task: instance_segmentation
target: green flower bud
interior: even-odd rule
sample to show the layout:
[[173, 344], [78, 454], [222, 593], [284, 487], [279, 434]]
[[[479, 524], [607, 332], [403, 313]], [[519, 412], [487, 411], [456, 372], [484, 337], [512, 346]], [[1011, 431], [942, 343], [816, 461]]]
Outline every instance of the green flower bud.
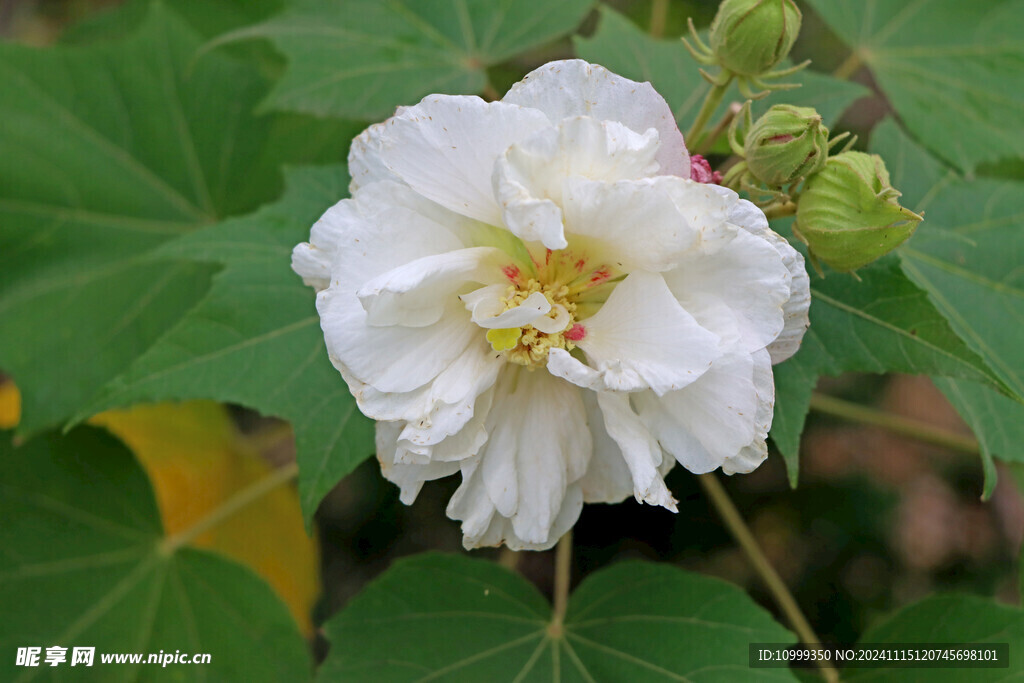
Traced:
[[883, 161], [879, 156], [849, 151], [829, 158], [824, 168], [807, 180], [798, 201], [794, 233], [808, 245], [812, 256], [840, 272], [852, 271], [877, 259], [893, 250], [912, 235], [922, 217], [897, 203], [900, 193], [892, 187]]
[[719, 64], [733, 73], [743, 76], [756, 76], [766, 73], [787, 56], [799, 32], [802, 16], [793, 0], [723, 0], [710, 28], [710, 46]]
[[788, 105], [773, 105], [762, 117], [757, 120], [747, 133], [744, 148], [744, 156], [749, 169], [753, 176], [771, 188], [789, 184], [822, 169], [828, 157], [828, 130], [822, 123], [822, 119], [813, 108]]

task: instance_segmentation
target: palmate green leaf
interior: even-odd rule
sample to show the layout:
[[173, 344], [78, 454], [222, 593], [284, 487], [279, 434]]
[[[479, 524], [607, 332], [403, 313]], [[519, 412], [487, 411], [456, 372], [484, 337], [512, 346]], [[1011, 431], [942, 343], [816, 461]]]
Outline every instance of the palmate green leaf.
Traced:
[[909, 131], [937, 156], [967, 172], [981, 163], [1024, 155], [1024, 62], [1024, 40], [1019, 27], [1024, 24], [1024, 3], [1019, 0], [987, 0], [969, 3], [958, 0], [862, 0], [855, 2], [837, 2], [833, 0], [808, 0], [811, 5], [869, 68]]
[[786, 460], [791, 483], [796, 484], [800, 437], [813, 389], [820, 375], [836, 375], [846, 372], [899, 372], [950, 376], [984, 382], [1003, 391], [1008, 390], [1002, 381], [957, 335], [923, 290], [910, 281], [902, 271], [897, 256], [888, 256], [857, 272], [860, 281], [846, 274], [830, 273], [824, 278], [812, 276], [811, 324], [800, 349], [794, 357], [775, 367], [776, 407], [771, 436]]
[[[253, 70], [213, 53], [196, 59], [199, 38], [169, 11], [156, 4], [151, 16], [137, 34], [123, 41], [92, 46], [39, 49], [0, 43], [0, 241], [0, 365], [16, 378], [23, 395], [22, 432], [30, 432], [65, 419], [173, 325], [207, 290], [213, 267], [170, 259], [154, 262], [150, 252], [168, 240], [229, 215], [250, 210], [280, 192], [280, 162], [309, 156], [309, 146], [291, 146], [296, 119], [250, 115], [266, 86]], [[353, 130], [350, 123], [310, 128], [310, 136], [339, 159]]]
[[593, 5], [593, 0], [384, 0], [300, 0], [282, 14], [261, 24], [226, 35], [222, 40], [231, 41], [243, 38], [269, 38], [287, 57], [290, 65], [265, 102], [266, 108], [354, 118], [381, 119], [391, 115], [398, 104], [411, 104], [431, 93], [468, 94], [481, 92], [487, 82], [486, 68], [573, 31]]
[[224, 264], [205, 299], [105, 389], [80, 417], [140, 402], [205, 398], [241, 404], [291, 421], [296, 434], [301, 504], [308, 521], [326, 493], [346, 474], [373, 452], [372, 423], [360, 414], [345, 382], [329, 361], [311, 291], [289, 267], [292, 246], [308, 238], [311, 225], [330, 206], [347, 195], [348, 176], [343, 166], [290, 170], [283, 199], [255, 213], [197, 231], [165, 245], [158, 256]]
[[865, 632], [859, 640], [863, 643], [895, 644], [900, 643], [968, 643], [977, 645], [983, 649], [986, 644], [1010, 643], [1009, 668], [971, 669], [950, 667], [901, 669], [897, 668], [851, 668], [843, 671], [843, 680], [857, 680], [940, 683], [1000, 681], [1019, 679], [1024, 673], [1024, 663], [1019, 654], [1024, 645], [1024, 610], [975, 596], [953, 594], [930, 597], [902, 609]]
[[[678, 39], [661, 40], [653, 38], [624, 16], [603, 6], [600, 10], [600, 22], [594, 34], [588, 38], [576, 37], [574, 41], [580, 58], [602, 65], [616, 73], [634, 80], [649, 81], [667, 101], [684, 132], [696, 115], [710, 86], [698, 72], [699, 67]], [[770, 96], [756, 104], [760, 111], [778, 102], [815, 107], [830, 127], [854, 100], [871, 93], [861, 85], [840, 80], [812, 71], [806, 70], [793, 76], [789, 81], [804, 83], [801, 88]], [[729, 91], [720, 107], [720, 115], [732, 100], [739, 103], [742, 99], [734, 88]]]
[[[308, 678], [311, 665], [305, 642], [284, 604], [263, 581], [248, 569], [212, 553], [166, 543], [150, 482], [127, 448], [99, 429], [79, 428], [63, 438], [48, 433], [16, 449], [4, 437], [0, 443], [0, 612], [1, 678], [6, 681], [57, 680], [134, 681], [181, 679], [195, 680], [296, 681]], [[100, 653], [160, 653], [210, 653], [209, 665], [101, 664]], [[16, 648], [52, 646], [68, 647], [67, 661], [55, 668], [45, 665], [33, 668], [15, 666]], [[72, 650], [73, 646], [97, 648], [93, 667], [70, 666]]]
[[186, 22], [192, 29], [205, 38], [210, 38], [238, 27], [253, 24], [269, 17], [284, 6], [286, 0], [204, 0], [198, 3], [191, 0], [129, 0], [122, 4], [87, 15], [82, 21], [72, 26], [61, 35], [62, 42], [85, 43], [106, 39], [116, 39], [133, 30], [144, 22], [153, 4], [160, 3], [170, 8]]
[[[457, 556], [427, 554], [401, 560], [365, 589], [325, 625], [331, 648], [317, 678], [323, 682], [478, 681], [731, 681], [749, 679], [748, 642], [794, 643], [796, 639], [738, 588], [720, 580], [686, 572], [670, 566], [632, 562], [619, 563], [589, 576], [571, 596], [561, 632], [551, 628], [552, 612], [546, 601], [526, 579], [494, 563]], [[795, 681], [788, 668], [758, 671], [758, 680]]]
[[[872, 148], [886, 152], [894, 184], [905, 192], [902, 201], [916, 211], [925, 212], [925, 221], [912, 240], [900, 250], [905, 273], [925, 290], [959, 335], [977, 352], [1016, 395], [1024, 395], [1024, 347], [1020, 346], [1024, 325], [1024, 182], [988, 179], [964, 180], [938, 162], [907, 137], [890, 121], [881, 125], [872, 136]], [[938, 384], [976, 433], [986, 458], [996, 457], [1013, 461], [1024, 461], [1019, 437], [1024, 419], [1024, 405], [997, 395], [989, 395], [989, 389], [958, 381], [946, 381]], [[994, 476], [987, 481], [986, 490], [990, 492], [995, 483]]]

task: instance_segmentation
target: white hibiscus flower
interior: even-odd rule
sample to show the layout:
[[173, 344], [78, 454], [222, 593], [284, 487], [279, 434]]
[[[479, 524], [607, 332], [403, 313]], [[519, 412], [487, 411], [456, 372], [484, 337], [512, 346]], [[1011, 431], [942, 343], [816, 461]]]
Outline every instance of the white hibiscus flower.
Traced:
[[385, 476], [401, 488], [403, 502], [412, 503], [424, 482], [461, 472], [462, 484], [448, 505], [448, 516], [461, 521], [466, 547], [550, 548], [575, 522], [584, 502], [617, 502], [627, 497], [675, 510], [662, 476], [677, 461], [692, 472], [749, 472], [763, 462], [775, 398], [771, 365], [794, 354], [807, 327], [808, 281], [801, 256], [772, 231], [761, 211], [726, 188], [690, 180], [690, 159], [670, 109], [654, 89], [579, 60], [550, 63], [530, 74], [497, 103], [463, 96], [430, 96], [359, 135], [350, 149], [351, 196], [328, 210], [293, 253], [293, 268], [318, 292], [317, 304], [329, 353], [365, 414], [377, 420], [377, 453]]

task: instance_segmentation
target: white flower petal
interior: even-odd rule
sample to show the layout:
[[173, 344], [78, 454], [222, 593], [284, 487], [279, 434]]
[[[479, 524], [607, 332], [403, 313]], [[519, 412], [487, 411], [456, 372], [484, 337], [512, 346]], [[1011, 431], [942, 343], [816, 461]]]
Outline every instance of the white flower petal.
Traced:
[[546, 334], [555, 334], [566, 329], [572, 320], [572, 316], [566, 308], [560, 304], [555, 304], [550, 310], [556, 314], [553, 318], [546, 315], [540, 317], [530, 322], [539, 331]]
[[377, 456], [384, 477], [400, 487], [400, 499], [404, 504], [411, 505], [415, 500], [424, 482], [446, 477], [459, 471], [459, 462], [432, 462], [420, 465], [396, 463], [396, 449], [397, 437], [402, 428], [401, 423], [389, 422], [378, 422], [376, 426], [376, 442]]
[[505, 225], [524, 241], [541, 241], [548, 249], [562, 249], [566, 247], [561, 211], [563, 182], [568, 176], [607, 181], [642, 178], [652, 175], [658, 168], [654, 158], [659, 146], [657, 132], [652, 128], [641, 135], [614, 121], [601, 121], [588, 117], [573, 117], [560, 122], [556, 128], [545, 129], [524, 141], [512, 146], [499, 158], [495, 167], [493, 181], [495, 195], [501, 204]]
[[633, 492], [638, 502], [662, 506], [676, 513], [676, 502], [668, 490], [659, 470], [662, 460], [662, 449], [651, 433], [632, 409], [628, 395], [599, 392], [596, 397], [604, 418], [604, 425], [608, 433], [620, 448], [631, 475], [633, 486]]
[[542, 112], [502, 102], [485, 102], [478, 97], [430, 95], [414, 106], [399, 108], [397, 114], [385, 123], [386, 127], [380, 134], [380, 157], [385, 167], [422, 195], [453, 211], [492, 225], [501, 225], [501, 213], [490, 184], [496, 160], [509, 146], [551, 125]]
[[355, 378], [349, 369], [342, 364], [337, 365], [363, 413], [377, 420], [407, 422], [402, 434], [407, 448], [414, 450], [419, 446], [431, 446], [463, 430], [469, 421], [478, 417], [485, 418], [491, 400], [483, 401], [482, 396], [494, 383], [505, 362], [494, 354], [485, 340], [479, 339], [471, 342], [463, 352], [431, 382], [412, 391], [400, 393], [383, 392]]
[[675, 269], [663, 274], [669, 288], [682, 305], [704, 327], [716, 333], [731, 345], [736, 344], [743, 351], [749, 353], [763, 348], [773, 341], [783, 329], [783, 305], [790, 296], [790, 273], [775, 248], [764, 239], [742, 230], [735, 230], [733, 239], [710, 254], [696, 252], [686, 255]]
[[[768, 347], [774, 365], [789, 358], [798, 350], [809, 324], [808, 312], [811, 301], [809, 286], [809, 277], [805, 267], [803, 256], [796, 250], [780, 235], [769, 229], [769, 223], [763, 212], [751, 202], [740, 199], [730, 210], [729, 221], [768, 242], [780, 254], [783, 263], [790, 272], [790, 295], [783, 306], [784, 316], [784, 327], [777, 337]], [[733, 192], [725, 187], [718, 190], [725, 195]]]
[[388, 181], [380, 181], [362, 189], [356, 198], [341, 201], [324, 214], [313, 227], [311, 241], [331, 262], [331, 286], [355, 293], [366, 282], [388, 271], [423, 257], [454, 251], [465, 246], [453, 229], [459, 230], [469, 221], [421, 197], [408, 187]]
[[513, 550], [548, 550], [576, 523], [582, 508], [583, 498], [579, 484], [573, 484], [567, 487], [558, 512], [551, 525], [546, 538], [539, 542], [522, 539], [516, 532], [511, 520], [498, 513], [483, 482], [479, 458], [473, 458], [462, 462], [463, 481], [449, 503], [447, 513], [450, 518], [462, 521], [463, 543], [466, 548], [492, 547], [504, 544]]
[[[579, 482], [585, 502], [617, 503], [634, 494], [632, 477], [618, 445], [607, 432], [604, 423], [605, 419], [597, 402], [597, 392], [583, 391], [582, 396], [593, 443], [593, 454], [585, 475]], [[675, 462], [672, 458], [663, 459]]]
[[634, 399], [641, 417], [664, 448], [692, 473], [706, 473], [728, 462], [741, 467], [745, 459], [744, 449], [764, 442], [770, 425], [774, 398], [770, 361], [767, 351], [762, 349], [752, 355], [737, 353], [718, 360], [700, 379], [684, 389], [657, 397], [649, 393], [637, 395]]
[[723, 186], [715, 185], [716, 191], [731, 199], [735, 197], [735, 203], [731, 203], [728, 219], [730, 223], [742, 228], [754, 235], [760, 235], [769, 230], [769, 223], [763, 211], [750, 201], [743, 199], [739, 199], [734, 191]]
[[648, 82], [639, 83], [617, 75], [598, 65], [593, 65], [581, 60], [564, 60], [547, 64], [533, 71], [509, 90], [502, 101], [542, 110], [554, 124], [568, 117], [583, 115], [602, 120], [618, 121], [640, 134], [651, 128], [657, 129], [661, 143], [657, 158], [661, 174], [669, 174], [687, 178], [691, 177], [689, 156], [670, 107]]
[[571, 177], [564, 182], [563, 205], [564, 222], [567, 233], [594, 239], [605, 245], [608, 259], [627, 272], [634, 270], [664, 271], [674, 267], [686, 252], [694, 249], [724, 230], [728, 207], [724, 198], [703, 184], [670, 176], [607, 183]]
[[585, 329], [585, 336], [576, 343], [586, 353], [592, 367], [599, 372], [605, 389], [616, 391], [635, 391], [651, 388], [658, 394], [678, 390], [699, 378], [722, 353], [717, 335], [701, 327], [694, 318], [679, 305], [661, 275], [639, 271], [631, 274], [615, 288], [607, 301], [595, 315], [579, 323]]
[[809, 276], [805, 267], [803, 256], [782, 237], [771, 230], [766, 230], [763, 237], [778, 251], [791, 275], [790, 288], [790, 296], [783, 306], [784, 320], [784, 327], [775, 340], [767, 347], [774, 365], [786, 360], [796, 353], [809, 326], [809, 309], [811, 301]]
[[592, 442], [586, 423], [586, 415], [578, 389], [540, 372], [531, 372], [521, 368], [509, 367], [499, 379], [488, 423], [489, 440], [481, 452], [483, 480], [491, 500], [501, 515], [510, 518], [516, 535], [527, 543], [544, 543], [561, 508], [567, 486], [579, 480], [585, 472], [591, 456]]
[[369, 184], [383, 180], [398, 181], [397, 176], [387, 169], [381, 157], [382, 137], [385, 130], [386, 121], [372, 125], [351, 141], [348, 159], [348, 169], [351, 179], [349, 189], [351, 195], [355, 194], [359, 189]]
[[317, 292], [330, 286], [331, 264], [334, 254], [329, 254], [310, 243], [300, 243], [293, 249], [291, 263], [292, 270], [301, 276], [305, 285], [313, 287]]
[[[488, 438], [486, 422], [493, 400], [493, 389], [479, 395], [470, 407], [471, 418], [467, 421], [456, 410], [446, 411], [454, 414], [449, 421], [449, 415], [443, 415], [441, 419], [435, 419], [430, 424], [423, 426], [424, 420], [407, 423], [398, 438], [400, 446], [411, 452], [438, 461], [460, 460], [477, 454]], [[441, 403], [445, 408], [451, 405]]]
[[528, 324], [551, 311], [551, 304], [541, 292], [534, 292], [517, 306], [506, 310], [501, 298], [507, 295], [508, 285], [490, 285], [461, 296], [467, 310], [471, 312], [473, 322], [485, 329], [504, 329], [521, 327]]
[[445, 314], [434, 324], [422, 327], [375, 327], [368, 325], [366, 312], [355, 295], [333, 287], [318, 293], [317, 306], [329, 354], [348, 369], [355, 378], [383, 392], [406, 392], [421, 387], [451, 365], [465, 350], [478, 333], [457, 299], [448, 303]]
[[420, 327], [432, 324], [439, 320], [451, 296], [467, 282], [493, 282], [504, 278], [499, 265], [508, 259], [502, 251], [492, 247], [473, 247], [424, 257], [390, 270], [365, 283], [357, 294], [367, 314], [367, 323], [374, 326], [397, 325]]

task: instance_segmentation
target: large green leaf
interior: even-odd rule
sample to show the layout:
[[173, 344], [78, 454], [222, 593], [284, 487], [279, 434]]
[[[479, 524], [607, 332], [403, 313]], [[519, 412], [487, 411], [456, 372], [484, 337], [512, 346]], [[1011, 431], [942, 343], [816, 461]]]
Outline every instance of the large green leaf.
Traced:
[[989, 0], [967, 3], [960, 0], [860, 0], [856, 2], [837, 2], [833, 0], [808, 1], [869, 68], [909, 131], [938, 156], [966, 171], [975, 168], [979, 163], [1024, 155], [1024, 64], [1024, 40], [1019, 29], [1024, 23], [1024, 3], [1020, 0]]
[[976, 596], [960, 595], [944, 595], [927, 598], [903, 609], [868, 630], [861, 637], [861, 643], [894, 644], [927, 643], [968, 643], [984, 648], [986, 644], [1009, 643], [1009, 666], [1005, 668], [955, 668], [948, 666], [933, 668], [851, 668], [843, 673], [844, 680], [869, 679], [873, 681], [918, 681], [930, 683], [969, 681], [974, 682], [1015, 680], [1024, 675], [1024, 663], [1018, 654], [1024, 646], [1024, 610], [1000, 604]]
[[[985, 179], [965, 180], [939, 163], [889, 121], [882, 124], [873, 134], [872, 148], [887, 153], [894, 183], [904, 191], [903, 201], [915, 210], [925, 213], [926, 220], [915, 236], [900, 252], [905, 272], [926, 291], [957, 332], [1017, 395], [1024, 395], [1024, 347], [1020, 346], [1024, 311], [1024, 184], [1018, 181]], [[943, 390], [977, 434], [986, 456], [1022, 461], [1018, 437], [1024, 414], [1024, 405], [996, 395], [988, 395], [983, 387], [957, 381], [939, 383]]]
[[[574, 39], [578, 54], [583, 58], [602, 65], [623, 76], [640, 81], [649, 81], [668, 102], [684, 131], [697, 113], [710, 86], [698, 72], [699, 67], [678, 39], [662, 40], [653, 38], [624, 16], [606, 7], [600, 9], [600, 22], [594, 34], [588, 38], [578, 37]], [[840, 80], [806, 69], [788, 80], [803, 83], [801, 88], [769, 97], [756, 103], [760, 110], [779, 101], [816, 108], [830, 127], [855, 99], [871, 93], [861, 85]], [[741, 101], [738, 92], [732, 89], [719, 109], [723, 111], [730, 101]]]
[[205, 0], [198, 2], [191, 0], [129, 0], [124, 3], [89, 14], [80, 22], [72, 26], [62, 34], [61, 41], [73, 43], [83, 43], [106, 39], [116, 39], [133, 30], [144, 22], [153, 4], [160, 3], [170, 8], [188, 23], [190, 27], [205, 38], [210, 38], [241, 26], [253, 24], [266, 19], [284, 6], [286, 0]]
[[[525, 579], [494, 563], [457, 556], [427, 554], [400, 561], [368, 587], [325, 625], [331, 648], [318, 680], [391, 682], [427, 680], [460, 681], [732, 681], [748, 677], [748, 642], [792, 643], [796, 639], [738, 588], [716, 579], [685, 572], [671, 566], [631, 562], [617, 564], [588, 577], [572, 595], [562, 629], [552, 628], [552, 610], [540, 594]], [[759, 671], [759, 680], [795, 680], [787, 669]]]
[[248, 211], [281, 191], [279, 166], [284, 160], [342, 155], [353, 126], [335, 124], [307, 129], [322, 150], [295, 144], [297, 121], [292, 117], [253, 117], [250, 112], [264, 92], [264, 83], [252, 70], [215, 53], [196, 58], [199, 38], [170, 12], [157, 5], [140, 32], [125, 41], [84, 47], [61, 46], [42, 50], [0, 43], [0, 200], [0, 367], [15, 376], [25, 399], [21, 430], [28, 432], [58, 422], [72, 413], [175, 323], [208, 290], [211, 266], [173, 260], [153, 261], [150, 252], [168, 240], [228, 215]]
[[[185, 676], [192, 680], [282, 681], [308, 679], [311, 664], [305, 643], [285, 605], [260, 578], [247, 569], [212, 553], [177, 546], [164, 538], [159, 513], [148, 479], [126, 448], [98, 429], [80, 428], [63, 437], [43, 435], [14, 450], [5, 434], [0, 447], [0, 612], [1, 677], [7, 681], [41, 679], [113, 681], [160, 680]], [[101, 664], [102, 653], [156, 653], [210, 653], [211, 663], [192, 665]], [[15, 654], [17, 647], [67, 648], [67, 662], [56, 667], [16, 667]], [[96, 647], [93, 667], [70, 667], [72, 648]]]
[[844, 372], [896, 372], [942, 375], [981, 381], [1005, 391], [1006, 387], [977, 354], [967, 347], [932, 303], [927, 294], [903, 275], [898, 258], [890, 256], [858, 271], [859, 280], [843, 274], [830, 273], [824, 278], [812, 276], [811, 324], [799, 351], [794, 357], [775, 368], [777, 391], [776, 410], [771, 434], [775, 443], [786, 459], [791, 481], [795, 483], [799, 439], [813, 388], [821, 375], [837, 375]]
[[416, 0], [353, 0], [345, 1], [302, 0], [268, 22], [224, 36], [224, 40], [259, 37], [268, 38], [288, 57], [289, 67], [264, 104], [269, 108], [355, 118], [381, 119], [392, 114], [396, 105], [411, 104], [431, 93], [469, 94], [482, 92], [487, 82], [486, 68], [573, 31], [593, 5], [593, 0]]
[[360, 415], [343, 379], [328, 360], [312, 291], [289, 269], [291, 247], [308, 238], [310, 226], [329, 207], [347, 194], [348, 176], [343, 166], [292, 170], [287, 174], [287, 190], [281, 200], [255, 213], [194, 232], [162, 247], [160, 256], [224, 264], [205, 299], [119, 377], [112, 381], [81, 416], [140, 402], [197, 398], [208, 398], [241, 404], [291, 421], [296, 432], [300, 475], [300, 501], [309, 520], [325, 493], [373, 451], [372, 423]]

